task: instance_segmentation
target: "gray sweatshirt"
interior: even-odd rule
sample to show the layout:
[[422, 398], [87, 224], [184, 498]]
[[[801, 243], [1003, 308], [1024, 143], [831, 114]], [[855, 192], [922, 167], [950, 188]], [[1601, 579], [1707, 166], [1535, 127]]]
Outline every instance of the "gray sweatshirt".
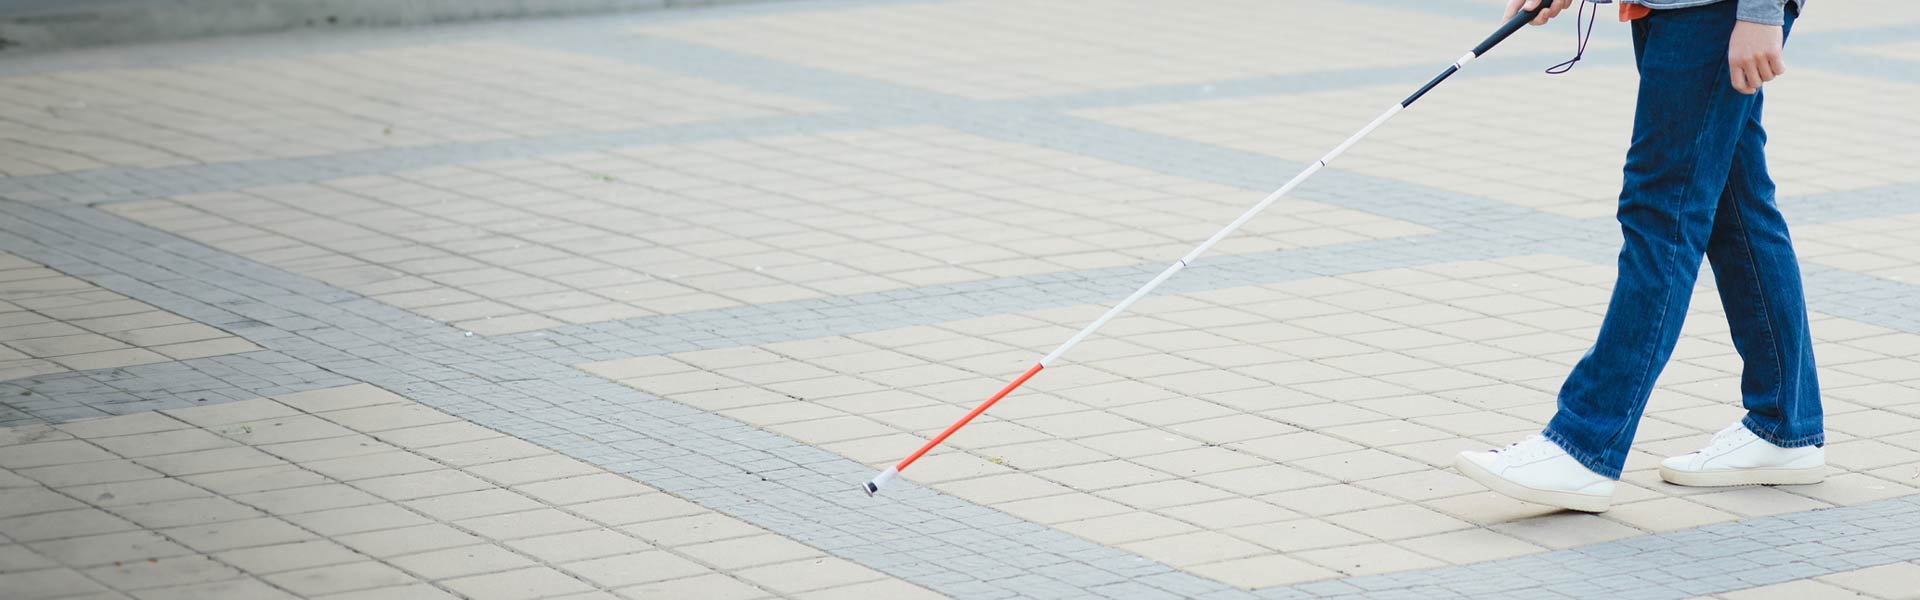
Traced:
[[[1736, 0], [1738, 4], [1738, 20], [1767, 25], [1785, 25], [1785, 7], [1791, 1], [1797, 8], [1804, 9], [1805, 0]], [[1723, 0], [1622, 0], [1641, 4], [1652, 9], [1671, 9], [1691, 7], [1714, 3]]]

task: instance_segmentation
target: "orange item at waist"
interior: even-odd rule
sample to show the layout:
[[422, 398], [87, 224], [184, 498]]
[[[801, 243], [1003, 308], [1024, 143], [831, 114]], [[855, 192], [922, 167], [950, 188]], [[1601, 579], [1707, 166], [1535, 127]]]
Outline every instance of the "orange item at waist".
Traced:
[[1650, 9], [1643, 5], [1635, 3], [1627, 3], [1623, 2], [1618, 5], [1619, 15], [1620, 22], [1628, 22], [1645, 16], [1650, 13]]

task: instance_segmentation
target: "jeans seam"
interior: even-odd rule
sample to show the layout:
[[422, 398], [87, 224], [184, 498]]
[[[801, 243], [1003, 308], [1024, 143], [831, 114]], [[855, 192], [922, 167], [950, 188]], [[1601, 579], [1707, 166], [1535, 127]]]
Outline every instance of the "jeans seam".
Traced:
[[1789, 419], [1782, 401], [1786, 390], [1784, 364], [1782, 360], [1783, 353], [1779, 345], [1779, 337], [1775, 333], [1776, 326], [1760, 278], [1761, 272], [1753, 251], [1751, 237], [1739, 207], [1740, 198], [1738, 192], [1731, 192], [1734, 202], [1732, 219], [1741, 241], [1739, 248], [1747, 260], [1750, 271], [1753, 275], [1751, 280], [1755, 301], [1760, 310], [1760, 334], [1764, 337], [1766, 350], [1769, 354], [1777, 383], [1772, 399], [1773, 403], [1782, 409], [1781, 418], [1765, 432], [1755, 432], [1771, 442], [1777, 437], [1780, 429], [1786, 425]]

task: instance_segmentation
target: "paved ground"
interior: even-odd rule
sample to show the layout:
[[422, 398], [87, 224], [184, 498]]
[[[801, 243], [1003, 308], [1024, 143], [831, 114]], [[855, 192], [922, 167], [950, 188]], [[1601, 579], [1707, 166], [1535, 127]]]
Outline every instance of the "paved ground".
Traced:
[[308, 33], [17, 57], [0, 66], [0, 585], [7, 598], [966, 598], [1728, 598], [1920, 597], [1920, 245], [1920, 120], [1889, 99], [1920, 94], [1920, 11], [1895, 0], [1816, 4], [1788, 45], [1792, 74], [1768, 87], [1771, 153], [1804, 261], [1830, 426], [1832, 478], [1817, 486], [1695, 491], [1662, 484], [1651, 467], [1737, 418], [1738, 367], [1708, 275], [1651, 407], [1612, 512], [1558, 513], [1492, 496], [1447, 468], [1454, 451], [1505, 443], [1539, 427], [1562, 375], [1593, 338], [1613, 275], [1611, 210], [1634, 84], [1621, 27], [1603, 22], [1587, 61], [1562, 78], [1538, 74], [1572, 50], [1566, 25], [1525, 32], [1421, 103], [922, 462], [877, 499], [854, 490], [1485, 34], [1493, 10], [1467, 0], [1242, 1], [1195, 7], [1125, 0], [793, 2], [629, 16], [393, 31]]

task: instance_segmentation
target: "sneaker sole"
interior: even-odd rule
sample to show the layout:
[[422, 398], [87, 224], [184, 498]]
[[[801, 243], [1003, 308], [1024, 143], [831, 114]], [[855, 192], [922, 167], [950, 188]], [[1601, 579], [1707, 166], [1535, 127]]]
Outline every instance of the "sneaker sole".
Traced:
[[1658, 470], [1663, 480], [1676, 485], [1692, 487], [1728, 487], [1754, 485], [1796, 485], [1815, 484], [1824, 481], [1826, 474], [1825, 466], [1796, 469], [1750, 469], [1694, 472], [1674, 470], [1662, 464]]
[[1597, 513], [1607, 511], [1612, 498], [1559, 491], [1537, 489], [1514, 483], [1487, 470], [1473, 462], [1456, 456], [1455, 466], [1461, 473], [1499, 493], [1523, 501], [1582, 512]]

